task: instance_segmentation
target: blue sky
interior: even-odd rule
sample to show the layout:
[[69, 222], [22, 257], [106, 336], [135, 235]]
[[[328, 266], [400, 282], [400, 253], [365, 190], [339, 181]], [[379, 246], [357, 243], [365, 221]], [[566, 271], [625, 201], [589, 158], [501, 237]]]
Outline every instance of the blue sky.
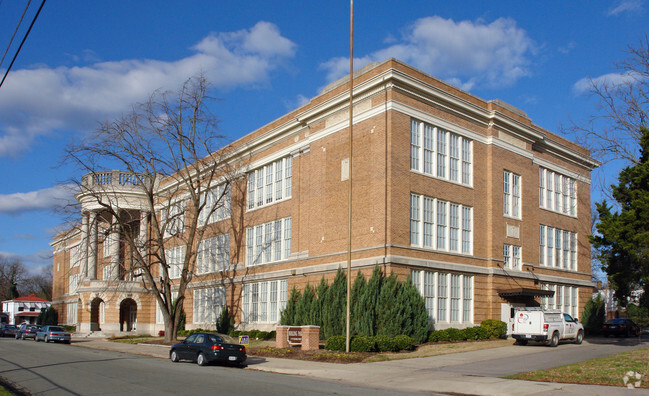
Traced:
[[[78, 174], [67, 166], [58, 166], [64, 146], [94, 129], [99, 121], [111, 120], [158, 89], [175, 89], [188, 77], [202, 71], [215, 84], [218, 101], [213, 110], [221, 121], [221, 132], [235, 140], [306, 102], [328, 83], [346, 74], [349, 54], [349, 2], [338, 0], [323, 2], [285, 1], [114, 1], [109, 2], [50, 0], [44, 7], [0, 93], [0, 255], [19, 258], [34, 271], [51, 262], [50, 240], [63, 220], [53, 209], [71, 197], [61, 185]], [[536, 124], [555, 132], [572, 120], [578, 121], [595, 111], [595, 103], [584, 95], [585, 78], [616, 78], [615, 62], [625, 59], [624, 49], [639, 42], [649, 19], [649, 0], [523, 2], [519, 1], [355, 1], [355, 65], [395, 57], [485, 99], [501, 99], [524, 110]], [[0, 0], [0, 50], [4, 51], [28, 0]], [[41, 1], [33, 1], [0, 70], [5, 71]], [[600, 198], [594, 185], [593, 200]]]

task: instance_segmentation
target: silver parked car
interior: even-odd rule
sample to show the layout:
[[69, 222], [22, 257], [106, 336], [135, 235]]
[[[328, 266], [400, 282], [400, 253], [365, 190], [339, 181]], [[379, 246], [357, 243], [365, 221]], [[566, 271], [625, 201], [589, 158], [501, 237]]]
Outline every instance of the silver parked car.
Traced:
[[62, 342], [70, 345], [71, 339], [71, 335], [67, 332], [60, 326], [47, 325], [39, 329], [36, 333], [35, 341], [43, 341], [47, 343], [51, 341]]

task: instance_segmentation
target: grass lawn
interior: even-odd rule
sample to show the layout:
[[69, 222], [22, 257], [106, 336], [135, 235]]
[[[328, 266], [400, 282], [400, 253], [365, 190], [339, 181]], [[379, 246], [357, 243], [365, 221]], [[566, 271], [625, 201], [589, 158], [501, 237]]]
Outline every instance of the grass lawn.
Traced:
[[640, 373], [640, 379], [637, 379], [635, 375], [628, 377], [627, 384], [632, 384], [636, 387], [636, 382], [640, 381], [639, 387], [649, 388], [649, 349], [639, 349], [610, 356], [544, 370], [516, 374], [506, 378], [514, 379], [553, 382], [586, 384], [620, 386], [626, 386], [624, 379], [628, 372]]

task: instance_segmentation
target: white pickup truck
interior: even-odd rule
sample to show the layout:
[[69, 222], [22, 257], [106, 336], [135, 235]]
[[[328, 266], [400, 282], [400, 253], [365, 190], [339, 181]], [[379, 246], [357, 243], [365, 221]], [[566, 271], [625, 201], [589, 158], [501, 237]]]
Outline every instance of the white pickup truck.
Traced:
[[560, 340], [571, 340], [578, 344], [582, 343], [584, 335], [583, 325], [570, 315], [557, 310], [543, 310], [539, 308], [528, 308], [520, 308], [516, 310], [512, 326], [512, 335], [518, 345], [525, 345], [530, 341], [544, 342], [548, 345], [554, 347], [558, 345]]

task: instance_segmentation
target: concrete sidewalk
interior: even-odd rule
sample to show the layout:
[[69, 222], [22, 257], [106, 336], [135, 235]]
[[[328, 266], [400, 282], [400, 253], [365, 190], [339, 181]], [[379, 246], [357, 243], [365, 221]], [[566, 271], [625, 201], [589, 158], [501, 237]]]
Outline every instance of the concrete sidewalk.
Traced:
[[[247, 369], [300, 376], [349, 384], [415, 392], [474, 395], [570, 395], [648, 395], [647, 389], [630, 389], [618, 387], [539, 382], [512, 380], [495, 377], [470, 375], [454, 372], [444, 369], [459, 364], [483, 361], [492, 359], [497, 349], [499, 357], [506, 357], [508, 353], [513, 354], [516, 349], [511, 347], [498, 348], [421, 358], [369, 363], [339, 364], [276, 358], [248, 356]], [[169, 347], [164, 345], [130, 344], [111, 342], [105, 339], [84, 338], [86, 339], [73, 339], [72, 345], [169, 359]]]

